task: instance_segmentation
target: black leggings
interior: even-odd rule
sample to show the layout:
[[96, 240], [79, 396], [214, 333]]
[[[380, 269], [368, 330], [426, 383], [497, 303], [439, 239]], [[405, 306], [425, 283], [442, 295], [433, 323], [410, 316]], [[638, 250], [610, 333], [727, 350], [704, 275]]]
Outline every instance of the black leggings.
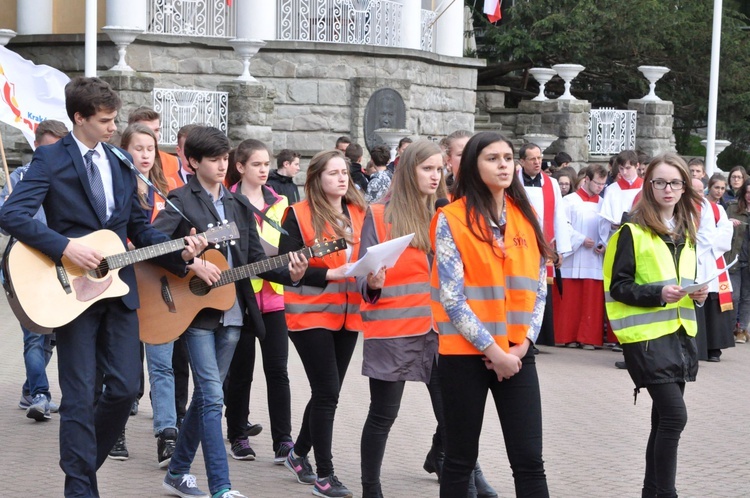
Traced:
[[[369, 378], [371, 401], [367, 418], [363, 430], [361, 440], [361, 461], [362, 483], [365, 488], [375, 486], [380, 483], [380, 474], [388, 436], [390, 430], [398, 415], [405, 385], [405, 381], [385, 381]], [[442, 405], [442, 396], [440, 392], [436, 361], [434, 361], [428, 388], [438, 426], [433, 444], [438, 444], [442, 446], [442, 433], [444, 429], [444, 421]]]
[[317, 469], [317, 474], [320, 479], [333, 475], [334, 471], [332, 460], [332, 443], [334, 419], [341, 387], [358, 338], [358, 333], [345, 330], [333, 331], [322, 329], [305, 330], [288, 334], [301, 359], [311, 388], [311, 398], [305, 409], [301, 428], [293, 449], [297, 456], [306, 456], [313, 448]]
[[[291, 402], [290, 385], [287, 368], [288, 358], [288, 333], [284, 310], [261, 314], [266, 330], [265, 338], [260, 340], [260, 344], [267, 387], [267, 396], [273, 446], [274, 451], [279, 448], [281, 442], [291, 441]], [[256, 336], [251, 330], [243, 329], [234, 354], [227, 379], [224, 386], [227, 424], [227, 437], [231, 441], [244, 436], [249, 414], [250, 393], [252, 384], [256, 353]]]
[[677, 453], [680, 436], [687, 422], [687, 411], [683, 396], [685, 387], [684, 382], [676, 383], [656, 384], [647, 386], [647, 390], [653, 401], [651, 416], [651, 430], [646, 451], [646, 466], [642, 497], [655, 498], [673, 498], [678, 496], [676, 491], [675, 484], [677, 461]]
[[499, 382], [495, 372], [486, 368], [481, 355], [439, 355], [438, 368], [442, 393], [446, 427], [445, 458], [440, 484], [440, 498], [466, 498], [468, 490], [470, 477], [477, 461], [479, 441], [484, 415], [488, 389], [492, 394], [502, 428], [506, 451], [513, 474], [516, 496], [527, 498], [549, 498], [542, 454], [542, 417], [539, 384], [532, 347], [522, 361], [522, 369], [510, 379]]

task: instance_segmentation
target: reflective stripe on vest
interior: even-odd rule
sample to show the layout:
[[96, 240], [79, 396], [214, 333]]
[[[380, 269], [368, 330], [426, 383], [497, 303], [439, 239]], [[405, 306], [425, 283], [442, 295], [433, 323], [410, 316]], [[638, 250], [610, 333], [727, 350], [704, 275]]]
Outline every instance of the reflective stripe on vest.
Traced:
[[[343, 329], [351, 331], [362, 331], [363, 326], [360, 311], [361, 295], [358, 291], [354, 277], [342, 280], [328, 281], [325, 288], [306, 286], [285, 286], [284, 298], [287, 324], [290, 331], [299, 331], [320, 328], [336, 331]], [[315, 245], [315, 235], [312, 223], [312, 215], [308, 201], [304, 200], [286, 208], [294, 211], [305, 246]], [[357, 261], [359, 251], [359, 242], [365, 211], [349, 203], [347, 206], [352, 226], [352, 237], [355, 243], [351, 244], [351, 255], [349, 262]], [[310, 258], [309, 267], [326, 268], [337, 268], [347, 262], [345, 250], [318, 258]], [[334, 238], [334, 233], [329, 225], [324, 232]]]
[[[280, 232], [265, 222], [257, 226], [259, 236], [271, 245], [278, 248], [280, 236]], [[281, 197], [278, 201], [269, 207], [265, 214], [268, 218], [280, 224], [284, 213], [288, 205], [288, 201], [286, 197]], [[263, 279], [257, 278], [251, 278], [251, 282], [253, 289], [256, 294], [260, 292], [264, 283]], [[273, 282], [268, 282], [272, 290], [278, 295], [282, 295], [284, 291], [284, 285]]]
[[[617, 231], [611, 239], [605, 256], [603, 271], [604, 275], [605, 303], [608, 316], [614, 332], [620, 343], [631, 343], [651, 340], [674, 332], [683, 326], [689, 336], [695, 336], [697, 332], [696, 314], [692, 299], [687, 295], [676, 303], [669, 303], [660, 307], [647, 307], [631, 306], [615, 300], [610, 294], [612, 268], [616, 255], [616, 249], [621, 230]], [[687, 286], [694, 283], [696, 272], [696, 256], [694, 247], [688, 240], [680, 253], [678, 276], [672, 253], [665, 242], [658, 236], [637, 225], [628, 223], [633, 237], [634, 252], [637, 256], [635, 283], [641, 285], [652, 285], [660, 287], [667, 285], [676, 285]]]
[[[466, 224], [466, 207], [464, 199], [460, 199], [442, 209], [464, 266], [464, 292], [466, 302], [500, 347], [508, 351], [510, 343], [518, 344], [525, 340], [537, 295], [541, 256], [533, 227], [511, 200], [506, 197], [506, 230], [505, 247], [501, 250], [498, 245], [494, 251], [490, 245], [476, 238]], [[440, 301], [440, 285], [436, 262], [432, 267], [431, 290], [433, 315], [440, 335], [439, 354], [482, 354], [462, 335], [451, 321]], [[431, 233], [434, 246], [436, 222], [434, 218]]]
[[[429, 263], [427, 256], [423, 251], [409, 246], [400, 257], [395, 266], [387, 270], [384, 285], [377, 303], [362, 302], [361, 306], [364, 325], [364, 339], [385, 339], [423, 335], [432, 331], [432, 314], [430, 302]], [[374, 204], [369, 207], [376, 231], [378, 243], [390, 240], [390, 227], [385, 224], [385, 204]]]

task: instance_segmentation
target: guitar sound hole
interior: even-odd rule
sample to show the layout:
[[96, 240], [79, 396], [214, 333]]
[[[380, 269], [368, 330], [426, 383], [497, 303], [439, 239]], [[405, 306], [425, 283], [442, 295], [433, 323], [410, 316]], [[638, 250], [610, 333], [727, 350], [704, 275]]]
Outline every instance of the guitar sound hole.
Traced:
[[97, 268], [88, 272], [93, 278], [102, 278], [106, 276], [109, 272], [109, 268], [106, 259], [103, 259]]
[[197, 296], [204, 296], [209, 293], [210, 287], [202, 280], [198, 277], [195, 276], [191, 278], [189, 283], [189, 287], [192, 293]]

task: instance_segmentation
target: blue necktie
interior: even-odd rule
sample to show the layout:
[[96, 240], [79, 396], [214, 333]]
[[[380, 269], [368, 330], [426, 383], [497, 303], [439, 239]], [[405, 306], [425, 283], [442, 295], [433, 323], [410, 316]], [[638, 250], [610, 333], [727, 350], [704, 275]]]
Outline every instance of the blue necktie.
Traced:
[[94, 201], [94, 206], [96, 213], [99, 218], [101, 223], [103, 224], [107, 221], [106, 204], [106, 197], [102, 180], [98, 169], [92, 160], [95, 150], [89, 150], [84, 156], [85, 165]]

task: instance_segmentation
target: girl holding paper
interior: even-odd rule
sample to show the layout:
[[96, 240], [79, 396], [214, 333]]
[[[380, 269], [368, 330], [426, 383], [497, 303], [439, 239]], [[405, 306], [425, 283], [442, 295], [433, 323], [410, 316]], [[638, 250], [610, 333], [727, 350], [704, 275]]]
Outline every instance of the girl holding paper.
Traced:
[[[312, 258], [302, 280], [295, 285], [285, 287], [284, 296], [287, 323], [291, 339], [303, 363], [311, 388], [312, 396], [306, 407], [298, 437], [284, 464], [294, 474], [298, 482], [315, 486], [314, 495], [326, 497], [352, 497], [351, 492], [335, 477], [331, 453], [334, 419], [340, 390], [357, 341], [357, 333], [363, 329], [359, 310], [361, 299], [355, 279], [345, 277], [347, 269], [358, 258], [361, 230], [365, 215], [365, 202], [351, 180], [344, 156], [339, 150], [316, 153], [309, 164], [305, 186], [306, 199], [287, 208], [282, 225], [288, 234], [282, 233], [279, 244], [279, 253], [284, 254], [325, 240], [344, 238], [347, 242], [347, 249], [319, 258]], [[314, 452], [318, 473], [313, 471], [307, 457], [311, 448]]]
[[481, 132], [471, 138], [464, 149], [455, 190], [455, 201], [437, 212], [432, 235], [436, 254], [431, 274], [432, 310], [439, 333], [438, 373], [442, 392], [446, 431], [445, 458], [440, 486], [440, 498], [466, 496], [477, 455], [488, 390], [492, 393], [503, 431], [506, 450], [513, 473], [516, 495], [528, 498], [545, 498], [549, 496], [542, 456], [542, 418], [539, 385], [532, 346], [540, 332], [547, 292], [545, 260], [551, 253], [515, 168], [513, 145], [504, 137], [494, 132]]
[[677, 497], [675, 486], [678, 441], [687, 421], [687, 411], [683, 396], [686, 381], [694, 381], [698, 370], [697, 349], [695, 339], [697, 328], [694, 300], [702, 304], [709, 292], [707, 286], [689, 295], [682, 288], [693, 283], [696, 277], [696, 205], [702, 202], [699, 194], [694, 190], [686, 163], [678, 155], [667, 153], [653, 159], [646, 170], [641, 198], [632, 211], [629, 223], [624, 224], [611, 239], [604, 260], [604, 280], [607, 312], [613, 329], [623, 348], [628, 371], [635, 385], [635, 395], [644, 386], [652, 398], [651, 431], [646, 449], [646, 468], [642, 491], [642, 497]]
[[[413, 234], [409, 247], [402, 253], [395, 266], [357, 279], [363, 298], [361, 309], [364, 324], [363, 375], [369, 377], [370, 405], [361, 440], [361, 461], [363, 498], [382, 498], [380, 473], [389, 431], [397, 417], [406, 381], [427, 383], [438, 425], [438, 431], [433, 439], [433, 447], [437, 445], [435, 460], [442, 451], [443, 412], [436, 367], [438, 339], [432, 325], [429, 276], [432, 253], [429, 236], [429, 226], [435, 211], [435, 203], [445, 192], [442, 170], [443, 159], [440, 147], [428, 140], [418, 140], [406, 149], [395, 172], [390, 191], [382, 201], [369, 207], [363, 226], [360, 258], [374, 245], [408, 235]], [[481, 482], [482, 496], [496, 496], [487, 483]], [[440, 473], [439, 461], [433, 471]]]

